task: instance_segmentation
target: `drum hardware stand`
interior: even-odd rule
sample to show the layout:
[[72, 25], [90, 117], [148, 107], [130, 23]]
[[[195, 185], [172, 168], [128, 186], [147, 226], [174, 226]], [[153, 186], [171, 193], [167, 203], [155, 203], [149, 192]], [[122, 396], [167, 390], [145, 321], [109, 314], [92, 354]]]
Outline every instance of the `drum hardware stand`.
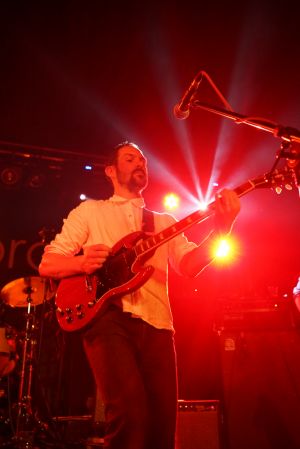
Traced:
[[[28, 285], [23, 291], [27, 296], [26, 300], [27, 306], [26, 324], [22, 352], [22, 359], [18, 397], [15, 433], [12, 439], [14, 449], [38, 449], [35, 445], [35, 435], [38, 430], [45, 432], [48, 428], [48, 425], [42, 422], [38, 417], [37, 412], [33, 413], [31, 392], [32, 388], [33, 369], [33, 365], [36, 360], [36, 348], [37, 344], [36, 333], [37, 326], [36, 321], [36, 316], [34, 308], [32, 294], [34, 291], [32, 285]], [[38, 233], [42, 238], [42, 242], [46, 244], [46, 237], [47, 231], [45, 227]], [[44, 292], [43, 305], [45, 303], [50, 283], [46, 283], [46, 289]], [[38, 358], [41, 357], [39, 353]]]
[[25, 331], [22, 352], [20, 381], [19, 387], [16, 420], [15, 434], [12, 439], [12, 442], [15, 448], [20, 449], [35, 449], [34, 440], [35, 432], [38, 428], [41, 430], [45, 430], [47, 426], [38, 419], [36, 414], [33, 414], [31, 392], [33, 372], [33, 365], [36, 342], [34, 334], [36, 329], [35, 313], [33, 309], [31, 295], [33, 291], [32, 287], [29, 286], [24, 290], [27, 295], [27, 311]]

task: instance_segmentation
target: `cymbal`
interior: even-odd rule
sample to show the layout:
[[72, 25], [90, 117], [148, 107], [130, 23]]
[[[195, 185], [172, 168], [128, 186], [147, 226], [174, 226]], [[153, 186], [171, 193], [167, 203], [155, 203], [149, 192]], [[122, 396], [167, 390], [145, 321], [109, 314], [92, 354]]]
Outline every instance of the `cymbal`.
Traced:
[[1, 291], [0, 295], [3, 301], [7, 304], [13, 307], [27, 307], [29, 298], [31, 305], [38, 305], [42, 303], [46, 292], [46, 300], [51, 299], [54, 295], [54, 291], [50, 288], [46, 288], [48, 280], [44, 278], [38, 277], [24, 277], [12, 281], [4, 286]]

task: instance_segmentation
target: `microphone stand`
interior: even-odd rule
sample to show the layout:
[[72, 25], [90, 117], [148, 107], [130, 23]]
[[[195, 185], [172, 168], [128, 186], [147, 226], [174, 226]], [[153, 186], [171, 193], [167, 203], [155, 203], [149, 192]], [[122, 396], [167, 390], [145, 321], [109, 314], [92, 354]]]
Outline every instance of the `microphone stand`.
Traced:
[[[300, 143], [300, 131], [295, 128], [290, 127], [286, 127], [271, 121], [267, 119], [257, 117], [247, 116], [231, 111], [204, 103], [197, 100], [193, 100], [190, 104], [190, 109], [202, 109], [225, 117], [234, 120], [236, 124], [244, 124], [255, 127], [262, 130], [272, 133], [275, 137], [279, 137], [286, 141], [290, 142], [294, 141]], [[292, 155], [288, 154], [283, 157], [289, 157]], [[293, 154], [291, 158], [296, 158]], [[300, 158], [299, 154], [296, 159]]]
[[267, 132], [272, 133], [275, 137], [283, 139], [279, 150], [277, 153], [275, 161], [271, 169], [270, 174], [273, 173], [279, 161], [279, 159], [284, 158], [286, 159], [288, 168], [292, 171], [294, 182], [298, 189], [300, 197], [300, 150], [292, 147], [292, 142], [300, 143], [300, 130], [292, 127], [283, 126], [268, 119], [244, 115], [218, 107], [192, 99], [189, 106], [190, 109], [202, 109], [233, 120], [237, 124], [245, 124]]

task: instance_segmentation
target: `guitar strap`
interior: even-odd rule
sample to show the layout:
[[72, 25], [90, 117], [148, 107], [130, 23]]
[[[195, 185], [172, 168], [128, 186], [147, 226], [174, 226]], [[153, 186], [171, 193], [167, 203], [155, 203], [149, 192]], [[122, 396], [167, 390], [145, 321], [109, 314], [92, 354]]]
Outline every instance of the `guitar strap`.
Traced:
[[143, 207], [142, 226], [142, 231], [145, 232], [149, 232], [153, 233], [155, 229], [154, 228], [154, 215], [152, 211], [148, 209], [144, 208]]

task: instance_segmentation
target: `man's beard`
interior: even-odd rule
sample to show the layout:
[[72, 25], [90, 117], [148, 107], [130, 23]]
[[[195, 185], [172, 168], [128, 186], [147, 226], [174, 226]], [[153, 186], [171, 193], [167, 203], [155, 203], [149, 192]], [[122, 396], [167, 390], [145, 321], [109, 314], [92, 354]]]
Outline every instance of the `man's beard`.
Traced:
[[[148, 179], [146, 171], [139, 169], [132, 172], [130, 177], [128, 181], [126, 183], [127, 188], [131, 191], [138, 191], [138, 192], [142, 191], [146, 187], [148, 183]], [[121, 174], [120, 174], [117, 169], [117, 178], [119, 183], [125, 185], [125, 182], [123, 182]], [[143, 175], [137, 175], [137, 173], [143, 173]]]
[[147, 185], [148, 182], [146, 173], [144, 172], [143, 176], [137, 175], [136, 174], [134, 171], [131, 175], [128, 185], [129, 189], [132, 191], [138, 190], [139, 191], [143, 190]]

